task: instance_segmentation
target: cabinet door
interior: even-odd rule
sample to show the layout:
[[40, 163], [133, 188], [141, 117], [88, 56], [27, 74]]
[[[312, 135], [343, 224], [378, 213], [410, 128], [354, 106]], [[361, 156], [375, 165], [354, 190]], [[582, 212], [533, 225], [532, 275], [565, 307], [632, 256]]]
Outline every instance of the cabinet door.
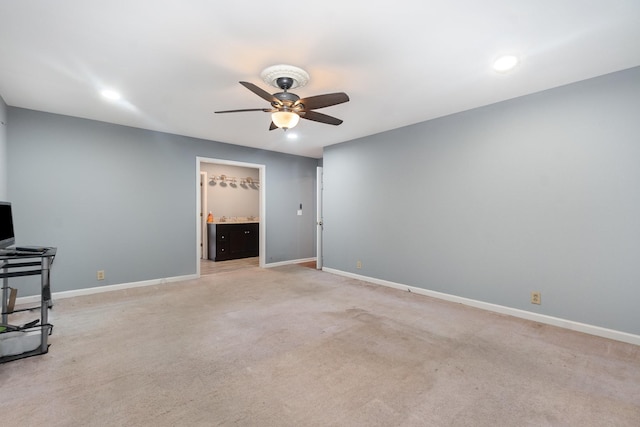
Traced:
[[216, 229], [215, 240], [216, 244], [215, 245], [216, 252], [215, 253], [215, 260], [218, 261], [231, 259], [230, 246], [230, 231], [229, 226], [217, 224], [215, 225]]
[[218, 261], [224, 260], [231, 259], [231, 255], [229, 250], [229, 246], [226, 242], [223, 244], [217, 244], [216, 247], [216, 256], [215, 260]]
[[231, 226], [229, 232], [229, 253], [232, 258], [241, 258], [246, 256], [245, 253], [246, 252], [245, 247], [245, 228], [243, 224], [236, 224]]
[[240, 258], [258, 256], [258, 224], [234, 224], [229, 231], [229, 253], [231, 258]]
[[245, 236], [245, 244], [246, 256], [250, 257], [254, 257], [259, 255], [259, 223], [253, 224], [247, 224]]

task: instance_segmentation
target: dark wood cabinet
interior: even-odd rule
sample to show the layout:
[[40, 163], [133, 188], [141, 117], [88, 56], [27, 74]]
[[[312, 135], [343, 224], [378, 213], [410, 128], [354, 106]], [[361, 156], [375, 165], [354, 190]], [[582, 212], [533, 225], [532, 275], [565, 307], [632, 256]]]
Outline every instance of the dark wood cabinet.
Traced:
[[259, 223], [233, 223], [223, 224], [217, 223], [215, 224], [208, 224], [208, 256], [210, 260], [219, 261], [250, 257], [254, 257], [259, 255]]

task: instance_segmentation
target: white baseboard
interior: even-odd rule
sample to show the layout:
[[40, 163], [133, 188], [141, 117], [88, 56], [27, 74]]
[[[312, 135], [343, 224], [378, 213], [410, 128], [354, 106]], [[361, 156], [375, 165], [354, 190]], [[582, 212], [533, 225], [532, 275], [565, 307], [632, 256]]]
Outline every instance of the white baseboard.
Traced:
[[[118, 290], [149, 286], [194, 279], [198, 278], [197, 274], [189, 275], [135, 282], [86, 288], [77, 290], [64, 291], [52, 293], [52, 299], [56, 299], [69, 298], [79, 296], [89, 295]], [[315, 257], [302, 259], [285, 261], [281, 262], [266, 264], [264, 268], [269, 268], [307, 262], [316, 261]], [[40, 302], [40, 295], [31, 295], [33, 296], [18, 297], [15, 304], [31, 304]]]
[[[157, 279], [135, 282], [86, 288], [83, 289], [57, 292], [52, 293], [52, 300], [95, 294], [112, 291], [126, 289], [148, 286], [165, 284], [175, 282], [190, 280], [198, 278], [198, 276], [194, 274], [195, 275], [188, 275]], [[28, 304], [39, 303], [41, 298], [38, 294], [33, 296], [20, 297], [16, 299], [16, 304]]]
[[367, 282], [410, 292], [470, 306], [494, 312], [567, 329], [628, 343], [636, 345], [640, 345], [640, 336], [628, 333], [564, 319], [494, 304], [484, 302], [448, 294], [429, 290], [356, 274], [339, 270], [323, 267], [322, 271]]
[[[127, 283], [94, 287], [75, 290], [56, 292], [52, 294], [52, 299], [56, 299], [69, 298], [79, 296], [89, 295], [118, 290], [149, 286], [196, 279], [199, 277], [196, 273], [192, 275], [176, 276], [174, 277]], [[280, 266], [315, 261], [316, 257], [266, 264], [265, 268], [277, 267]], [[32, 304], [40, 302], [40, 295], [18, 297], [15, 304]]]
[[316, 257], [310, 257], [312, 258], [308, 258], [278, 262], [266, 264], [263, 266], [266, 268], [270, 268], [282, 266], [302, 263], [316, 261]]

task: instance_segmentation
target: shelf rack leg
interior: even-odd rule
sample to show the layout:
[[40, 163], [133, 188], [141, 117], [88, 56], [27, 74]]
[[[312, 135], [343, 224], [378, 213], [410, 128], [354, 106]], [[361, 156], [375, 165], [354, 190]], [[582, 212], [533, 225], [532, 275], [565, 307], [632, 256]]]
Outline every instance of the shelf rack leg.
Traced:
[[[0, 324], [4, 324], [4, 325], [8, 324], [8, 296], [7, 292], [9, 291], [8, 281], [8, 277], [3, 277], [2, 282], [2, 311]], [[2, 270], [3, 276], [8, 270], [6, 266], [6, 263], [2, 263]]]
[[41, 269], [41, 290], [42, 294], [41, 299], [41, 345], [40, 349], [41, 353], [46, 353], [48, 350], [48, 334], [49, 330], [48, 321], [48, 311], [51, 300], [50, 279], [50, 270], [52, 258], [44, 256], [41, 261], [42, 264]]

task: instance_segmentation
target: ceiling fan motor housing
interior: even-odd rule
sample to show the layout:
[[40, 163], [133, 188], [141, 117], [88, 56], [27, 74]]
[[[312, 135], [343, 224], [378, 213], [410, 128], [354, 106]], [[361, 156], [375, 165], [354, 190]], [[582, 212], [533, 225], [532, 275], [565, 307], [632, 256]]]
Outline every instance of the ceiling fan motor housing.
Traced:
[[273, 95], [274, 97], [283, 102], [283, 104], [292, 104], [299, 100], [299, 96], [293, 93], [287, 92], [281, 92]]
[[286, 91], [294, 86], [295, 81], [293, 78], [289, 77], [279, 77], [276, 79], [276, 83], [278, 87], [285, 91]]
[[[275, 103], [277, 102], [272, 102], [272, 106], [276, 108], [281, 108], [285, 111], [289, 111], [293, 108], [295, 104], [300, 98], [299, 96], [293, 93], [287, 92], [288, 89], [292, 87], [295, 83], [294, 79], [290, 77], [278, 77], [276, 80], [277, 85], [283, 90], [283, 92], [275, 93], [273, 96], [281, 102], [281, 104]], [[298, 107], [295, 111], [300, 110]]]

